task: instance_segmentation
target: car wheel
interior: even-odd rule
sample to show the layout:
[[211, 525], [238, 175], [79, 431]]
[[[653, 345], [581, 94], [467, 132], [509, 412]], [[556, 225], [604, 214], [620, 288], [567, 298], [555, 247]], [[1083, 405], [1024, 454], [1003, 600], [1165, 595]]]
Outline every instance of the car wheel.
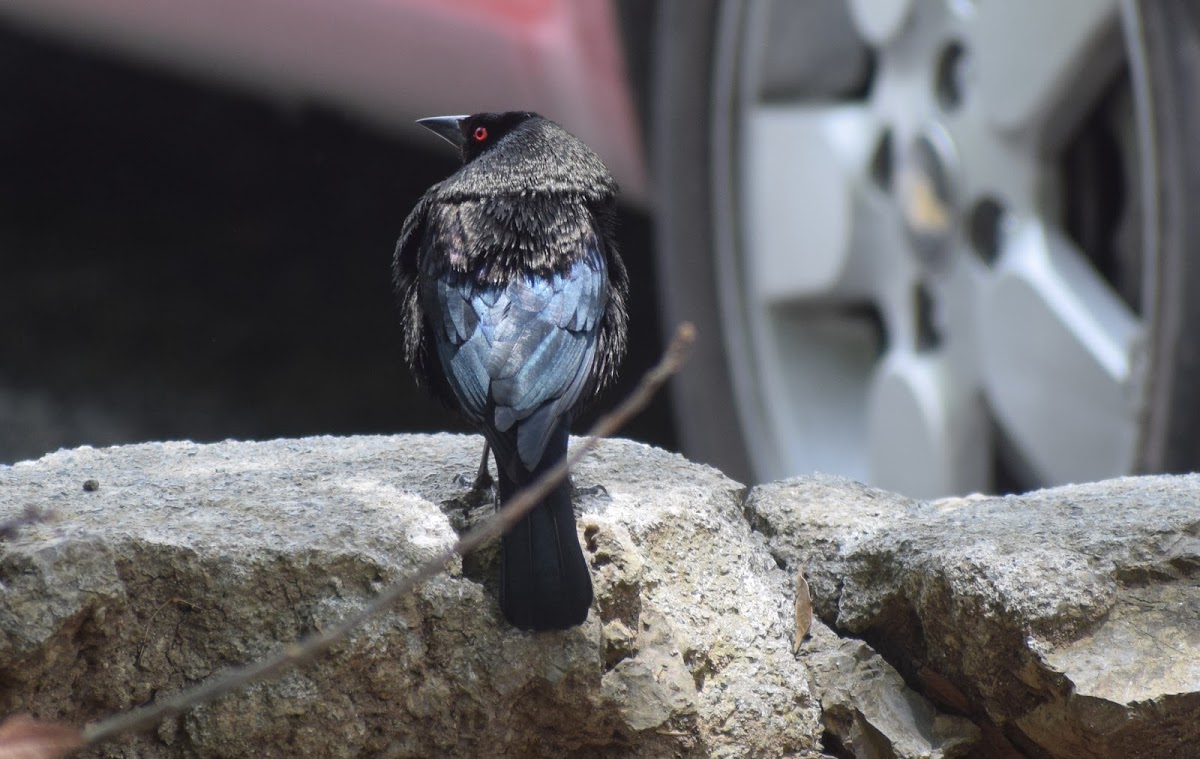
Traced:
[[1200, 189], [1200, 164], [1188, 141], [1200, 125], [1200, 110], [1189, 93], [1200, 91], [1200, 11], [1187, 0], [1067, 3], [1003, 0], [700, 3], [683, 0], [660, 7], [652, 139], [656, 173], [660, 289], [666, 323], [695, 319], [706, 342], [674, 389], [679, 432], [686, 453], [753, 482], [824, 470], [922, 497], [974, 491], [1013, 490], [1148, 471], [1192, 469], [1200, 458], [1200, 440], [1191, 414], [1200, 408], [1200, 301], [1188, 294], [1200, 283], [1199, 226], [1186, 206]]

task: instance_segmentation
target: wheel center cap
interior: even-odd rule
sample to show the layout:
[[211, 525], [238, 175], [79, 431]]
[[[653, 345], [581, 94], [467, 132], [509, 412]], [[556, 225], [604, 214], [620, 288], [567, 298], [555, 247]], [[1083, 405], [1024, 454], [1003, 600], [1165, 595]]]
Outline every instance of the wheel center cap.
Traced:
[[943, 265], [948, 259], [951, 239], [957, 223], [957, 201], [953, 179], [956, 167], [956, 160], [952, 144], [944, 129], [935, 124], [915, 138], [903, 156], [896, 184], [897, 198], [909, 238], [917, 257], [927, 266]]

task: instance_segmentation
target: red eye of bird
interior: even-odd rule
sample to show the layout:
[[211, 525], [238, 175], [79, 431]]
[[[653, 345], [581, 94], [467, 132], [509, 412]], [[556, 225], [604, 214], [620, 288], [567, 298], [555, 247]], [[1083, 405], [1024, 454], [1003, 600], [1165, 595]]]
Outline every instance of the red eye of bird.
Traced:
[[481, 142], [487, 139], [488, 135], [488, 131], [484, 126], [479, 126], [474, 129], [473, 136], [476, 141]]

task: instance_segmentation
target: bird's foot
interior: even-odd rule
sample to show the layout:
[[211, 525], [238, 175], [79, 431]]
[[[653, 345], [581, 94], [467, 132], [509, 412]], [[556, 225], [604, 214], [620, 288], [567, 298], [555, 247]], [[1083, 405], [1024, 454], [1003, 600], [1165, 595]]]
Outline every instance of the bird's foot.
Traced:
[[573, 487], [573, 496], [581, 498], [592, 497], [600, 497], [611, 500], [611, 498], [606, 488], [603, 485], [598, 484], [586, 487]]
[[455, 485], [464, 488], [465, 492], [456, 498], [468, 509], [476, 508], [483, 505], [491, 505], [495, 499], [494, 482], [490, 476], [481, 477], [477, 476], [473, 478], [465, 474], [459, 474], [454, 479]]
[[471, 486], [472, 491], [491, 491], [495, 481], [485, 467], [478, 472]]
[[611, 496], [603, 485], [598, 484], [585, 487], [577, 487], [572, 484], [572, 504], [577, 518], [586, 511], [601, 512], [611, 503]]
[[484, 503], [490, 503], [494, 498], [494, 481], [490, 474], [488, 467], [489, 445], [485, 443], [483, 449], [481, 461], [474, 480], [470, 480], [467, 475], [461, 473], [455, 477], [455, 483], [462, 487], [469, 487], [468, 491], [464, 496], [464, 500], [471, 505], [476, 505]]

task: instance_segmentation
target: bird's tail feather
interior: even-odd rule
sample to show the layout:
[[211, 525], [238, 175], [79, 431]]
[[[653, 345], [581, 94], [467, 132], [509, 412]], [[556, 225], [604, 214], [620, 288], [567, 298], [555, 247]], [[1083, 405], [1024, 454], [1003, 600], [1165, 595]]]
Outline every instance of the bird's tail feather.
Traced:
[[[506, 619], [515, 627], [533, 630], [566, 629], [585, 622], [593, 597], [590, 573], [577, 536], [569, 482], [564, 480], [502, 537], [500, 605]], [[526, 477], [514, 477], [501, 462], [497, 462], [500, 501], [502, 506], [522, 487], [566, 456], [567, 436], [564, 424], [562, 434], [554, 434], [542, 458], [543, 464]]]

